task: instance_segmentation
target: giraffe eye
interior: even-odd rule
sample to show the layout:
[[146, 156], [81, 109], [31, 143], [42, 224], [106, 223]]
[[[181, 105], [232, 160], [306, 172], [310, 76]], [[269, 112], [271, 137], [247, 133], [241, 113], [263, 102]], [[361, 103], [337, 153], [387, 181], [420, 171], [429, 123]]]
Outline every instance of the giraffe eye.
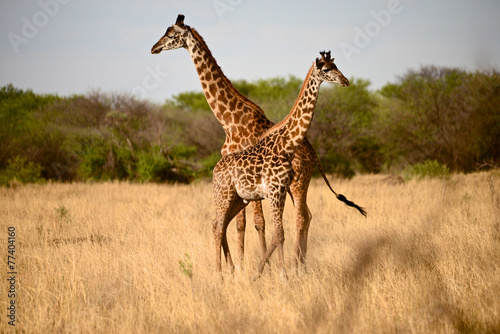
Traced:
[[173, 27], [169, 27], [166, 32], [165, 35], [166, 35], [171, 38], [172, 37], [175, 35], [175, 29]]
[[327, 68], [323, 70], [325, 73], [331, 71], [331, 68]]

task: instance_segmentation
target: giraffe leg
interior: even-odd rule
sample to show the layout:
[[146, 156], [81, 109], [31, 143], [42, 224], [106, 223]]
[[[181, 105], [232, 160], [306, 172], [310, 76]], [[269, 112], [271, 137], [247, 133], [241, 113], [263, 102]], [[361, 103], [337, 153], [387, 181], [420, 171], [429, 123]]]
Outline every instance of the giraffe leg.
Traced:
[[221, 248], [222, 248], [226, 262], [226, 265], [231, 269], [229, 270], [234, 271], [234, 267], [228, 246], [226, 233], [228, 224], [225, 220], [218, 217], [213, 222], [213, 233], [215, 242], [215, 246], [216, 266], [218, 272], [222, 272], [221, 253]]
[[295, 177], [290, 187], [290, 191], [294, 200], [295, 207], [296, 227], [295, 261], [295, 266], [297, 271], [301, 263], [305, 267], [306, 263], [308, 232], [312, 216], [312, 215], [307, 205], [307, 194], [309, 185], [312, 177], [312, 173], [314, 166], [314, 161], [309, 152], [314, 149], [308, 142], [304, 141], [303, 144], [296, 153], [296, 159], [293, 160], [293, 168], [295, 172]]
[[270, 247], [267, 250], [265, 257], [261, 261], [258, 267], [258, 276], [262, 273], [265, 265], [276, 248], [278, 248], [278, 261], [282, 275], [286, 276], [284, 266], [284, 253], [283, 251], [284, 239], [285, 241], [282, 219], [284, 207], [286, 196], [286, 192], [282, 192], [277, 196], [277, 199], [270, 199], [270, 203], [273, 220], [274, 228], [273, 235]]
[[227, 227], [229, 223], [227, 222], [226, 221], [222, 228], [222, 238], [221, 242], [227, 267], [230, 268], [231, 272], [234, 272], [234, 266], [230, 253], [227, 240]]
[[221, 224], [220, 220], [216, 218], [216, 219], [213, 220], [212, 225], [212, 230], [214, 237], [215, 246], [215, 250], [216, 268], [217, 272], [222, 272], [221, 258], [222, 236], [222, 231]]
[[226, 262], [227, 267], [233, 272], [234, 270], [234, 265], [230, 253], [229, 249], [226, 235], [228, 223], [224, 217], [219, 217], [214, 220], [213, 225], [213, 231], [215, 243], [216, 268], [218, 272], [222, 272], [221, 255], [221, 248], [222, 248]]
[[264, 268], [270, 257], [274, 251], [277, 247], [278, 243], [274, 233], [273, 236], [273, 237], [270, 245], [264, 257], [261, 261], [258, 266], [258, 275], [256, 278], [262, 274]]
[[219, 198], [217, 195], [225, 192], [217, 191], [215, 193], [216, 211], [216, 219], [213, 224], [213, 229], [216, 251], [216, 266], [218, 271], [222, 272], [221, 257], [221, 246], [224, 253], [227, 265], [231, 271], [234, 271], [234, 267], [230, 253], [227, 240], [227, 228], [230, 222], [236, 215], [240, 211], [246, 206], [242, 199], [237, 195], [235, 191], [226, 198]]
[[305, 196], [293, 197], [296, 198], [296, 234], [295, 257], [295, 265], [298, 270], [299, 264], [306, 265], [307, 246], [308, 236], [308, 232], [312, 215], [307, 205]]
[[262, 206], [262, 202], [260, 201], [255, 201], [252, 203], [253, 207], [254, 217], [255, 227], [258, 232], [260, 242], [262, 257], [266, 257], [265, 256], [267, 252], [267, 248], [265, 236], [265, 221]]
[[244, 241], [245, 237], [246, 219], [245, 209], [242, 209], [236, 216], [236, 220], [238, 236], [238, 245], [239, 263], [240, 269], [243, 269], [244, 257]]

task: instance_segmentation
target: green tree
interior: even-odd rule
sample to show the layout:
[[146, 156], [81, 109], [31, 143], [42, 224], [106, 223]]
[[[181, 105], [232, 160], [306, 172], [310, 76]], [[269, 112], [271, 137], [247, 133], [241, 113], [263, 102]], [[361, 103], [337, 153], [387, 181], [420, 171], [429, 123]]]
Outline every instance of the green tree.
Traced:
[[25, 91], [15, 88], [10, 84], [0, 89], [0, 143], [0, 168], [6, 168], [8, 161], [21, 157], [26, 160], [42, 166], [42, 175], [46, 176], [50, 168], [50, 160], [51, 153], [54, 148], [57, 150], [59, 137], [57, 130], [52, 127], [50, 119], [47, 115], [50, 112], [49, 105], [55, 101], [59, 100], [58, 96], [48, 95], [38, 95], [29, 90]]
[[210, 107], [207, 102], [204, 93], [200, 91], [191, 91], [187, 92], [183, 92], [173, 96], [171, 100], [167, 100], [167, 105], [170, 105], [176, 108], [192, 111], [204, 111], [209, 112], [211, 111]]
[[475, 170], [479, 164], [486, 162], [498, 163], [499, 157], [498, 148], [500, 144], [500, 98], [498, 92], [499, 73], [495, 70], [483, 72], [469, 73], [463, 70], [443, 67], [427, 66], [418, 71], [410, 70], [395, 84], [388, 84], [380, 90], [381, 96], [387, 100], [383, 102], [384, 109], [380, 110], [381, 130], [384, 134], [385, 145], [391, 157], [403, 156], [411, 164], [421, 163], [427, 160], [435, 160], [450, 167], [452, 170], [468, 172]]
[[300, 91], [303, 81], [295, 76], [290, 75], [288, 78], [280, 77], [265, 79], [260, 79], [254, 82], [249, 82], [245, 80], [236, 80], [232, 82], [235, 88], [261, 107], [268, 119], [276, 123], [282, 120], [290, 111]]

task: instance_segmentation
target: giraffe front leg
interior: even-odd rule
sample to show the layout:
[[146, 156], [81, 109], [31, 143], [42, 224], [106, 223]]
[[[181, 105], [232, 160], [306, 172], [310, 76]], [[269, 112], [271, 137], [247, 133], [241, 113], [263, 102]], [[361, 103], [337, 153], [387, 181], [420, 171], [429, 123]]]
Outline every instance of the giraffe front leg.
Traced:
[[246, 219], [245, 209], [242, 209], [236, 216], [237, 229], [238, 235], [238, 245], [239, 265], [239, 269], [243, 271], [244, 257], [244, 241], [245, 237]]
[[264, 257], [260, 262], [257, 269], [258, 274], [257, 275], [255, 278], [256, 280], [262, 273], [264, 268], [270, 257], [276, 248], [277, 246], [277, 242], [275, 242], [275, 237], [273, 233], [273, 237], [269, 248], [268, 248], [266, 253]]
[[264, 258], [267, 252], [267, 247], [265, 235], [265, 221], [262, 206], [262, 201], [255, 201], [251, 204], [253, 205], [254, 219], [255, 227], [258, 232], [261, 249], [261, 253], [263, 258]]
[[254, 278], [256, 279], [261, 275], [266, 264], [276, 248], [278, 248], [278, 255], [279, 259], [278, 261], [281, 273], [281, 275], [286, 277], [284, 266], [284, 254], [283, 250], [284, 238], [284, 231], [282, 225], [278, 223], [279, 224], [275, 224], [275, 228], [270, 246], [267, 250], [266, 254], [259, 264], [257, 271], [258, 271], [258, 275]]
[[221, 258], [222, 236], [222, 230], [221, 225], [222, 227], [220, 220], [216, 218], [212, 223], [212, 229], [214, 237], [215, 249], [215, 258], [216, 268], [217, 272], [221, 273], [222, 271]]
[[287, 278], [287, 277], [284, 264], [284, 240], [285, 240], [283, 227], [282, 224], [278, 224], [280, 225], [275, 227], [275, 233], [277, 240], [278, 258], [280, 270], [280, 276], [283, 278]]
[[284, 253], [283, 249], [284, 241], [285, 240], [282, 219], [286, 195], [286, 192], [283, 191], [283, 194], [279, 193], [276, 199], [270, 199], [271, 213], [272, 213], [274, 229], [271, 244], [266, 253], [265, 257], [261, 261], [258, 267], [258, 275], [262, 274], [265, 265], [276, 248], [278, 248], [278, 261], [281, 273], [282, 276], [286, 277], [284, 265]]

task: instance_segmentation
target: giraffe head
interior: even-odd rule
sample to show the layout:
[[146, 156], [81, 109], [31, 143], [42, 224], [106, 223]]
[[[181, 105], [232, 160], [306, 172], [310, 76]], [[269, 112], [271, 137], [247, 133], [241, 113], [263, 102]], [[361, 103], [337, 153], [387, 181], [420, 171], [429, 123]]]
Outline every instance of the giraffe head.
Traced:
[[176, 23], [169, 27], [166, 31], [165, 35], [152, 47], [151, 52], [152, 54], [156, 54], [162, 51], [167, 50], [171, 50], [181, 48], [186, 48], [187, 44], [186, 42], [189, 31], [189, 26], [184, 25], [184, 15], [179, 14], [177, 18]]
[[349, 86], [349, 82], [348, 80], [337, 67], [334, 63], [334, 58], [331, 58], [331, 51], [326, 52], [322, 51], [324, 52], [320, 52], [321, 59], [317, 58], [314, 73], [320, 80], [341, 85], [342, 86]]

